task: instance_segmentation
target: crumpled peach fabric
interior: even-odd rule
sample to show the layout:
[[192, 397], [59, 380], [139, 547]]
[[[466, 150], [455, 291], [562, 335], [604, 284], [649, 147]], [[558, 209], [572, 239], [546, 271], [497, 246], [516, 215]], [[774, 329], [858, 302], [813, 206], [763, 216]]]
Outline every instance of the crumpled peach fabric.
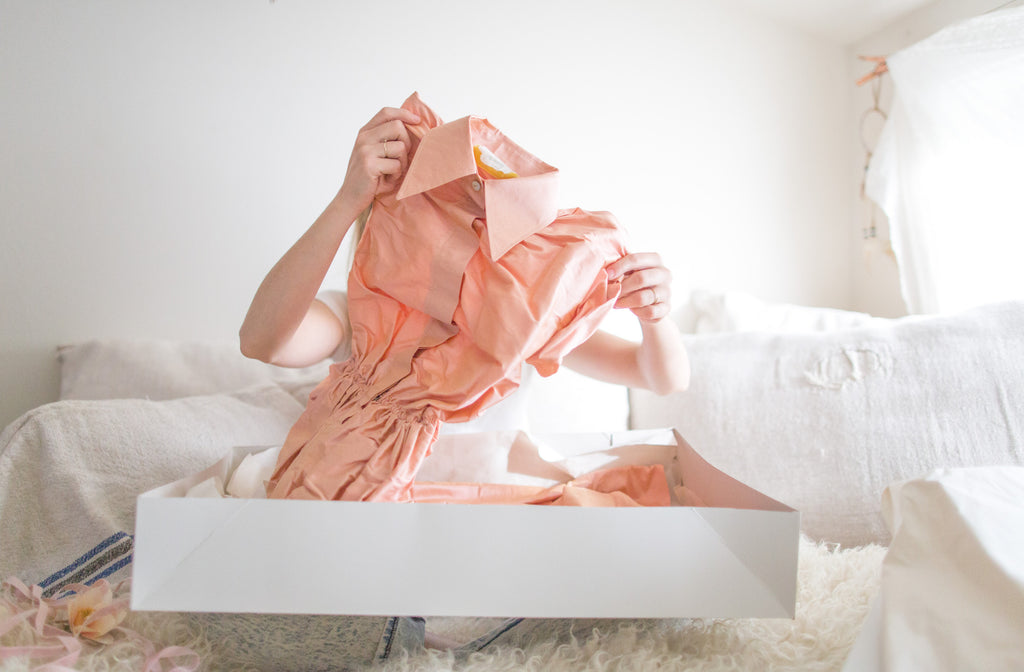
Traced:
[[[399, 191], [377, 197], [356, 253], [348, 284], [349, 317], [352, 329], [352, 357], [331, 367], [329, 376], [312, 392], [306, 410], [288, 435], [267, 491], [273, 498], [411, 501], [413, 478], [437, 437], [440, 422], [462, 422], [473, 418], [517, 388], [524, 360], [546, 376], [558, 370], [562, 357], [590, 337], [619, 294], [619, 284], [609, 281], [605, 266], [626, 254], [625, 236], [610, 213], [556, 209], [558, 171], [512, 142], [484, 118], [468, 117], [445, 124], [414, 93], [402, 106], [419, 114], [422, 123], [409, 127], [412, 157]], [[486, 146], [519, 176], [496, 180], [477, 168], [473, 146]]]
[[664, 467], [660, 464], [650, 465], [634, 465], [598, 470], [569, 481], [548, 487], [489, 483], [447, 483], [417, 482], [412, 485], [413, 498], [417, 502], [492, 504], [517, 504], [579, 506], [671, 506], [671, 497]]

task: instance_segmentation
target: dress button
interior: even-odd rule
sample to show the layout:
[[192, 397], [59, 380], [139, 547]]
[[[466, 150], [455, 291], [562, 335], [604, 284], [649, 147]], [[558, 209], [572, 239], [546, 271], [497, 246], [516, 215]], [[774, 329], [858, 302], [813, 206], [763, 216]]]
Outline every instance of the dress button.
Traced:
[[481, 187], [481, 184], [479, 180], [473, 180], [471, 185], [474, 191], [480, 191]]

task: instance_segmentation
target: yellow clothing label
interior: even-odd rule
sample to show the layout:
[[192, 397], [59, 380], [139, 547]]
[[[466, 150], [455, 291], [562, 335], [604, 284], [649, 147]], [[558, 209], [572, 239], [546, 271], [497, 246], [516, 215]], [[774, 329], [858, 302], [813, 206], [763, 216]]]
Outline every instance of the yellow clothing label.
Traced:
[[493, 153], [485, 147], [475, 145], [473, 149], [476, 162], [478, 167], [488, 175], [495, 178], [501, 179], [514, 178], [519, 176], [513, 171], [500, 159]]

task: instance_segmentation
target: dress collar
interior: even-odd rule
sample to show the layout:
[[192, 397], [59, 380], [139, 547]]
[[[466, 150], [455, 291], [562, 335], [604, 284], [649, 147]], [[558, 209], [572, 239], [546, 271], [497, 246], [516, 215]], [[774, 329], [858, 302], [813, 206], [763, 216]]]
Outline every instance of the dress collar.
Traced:
[[511, 141], [483, 117], [468, 116], [445, 124], [413, 94], [403, 106], [419, 114], [424, 121], [409, 129], [419, 140], [402, 184], [396, 196], [398, 200], [426, 192], [458, 179], [478, 173], [473, 150], [474, 145], [484, 146], [499, 156], [519, 177], [504, 179], [481, 179], [483, 183], [486, 224], [485, 250], [492, 260], [497, 260], [518, 243], [549, 225], [557, 216], [558, 170], [540, 160]]

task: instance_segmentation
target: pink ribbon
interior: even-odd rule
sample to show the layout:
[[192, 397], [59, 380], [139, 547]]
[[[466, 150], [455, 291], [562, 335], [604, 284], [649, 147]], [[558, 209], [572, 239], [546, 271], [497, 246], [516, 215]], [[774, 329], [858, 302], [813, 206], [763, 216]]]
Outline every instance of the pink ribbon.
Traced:
[[[71, 593], [59, 598], [43, 598], [40, 585], [27, 586], [16, 577], [10, 577], [0, 585], [0, 602], [10, 614], [0, 622], [0, 637], [29, 622], [38, 642], [31, 645], [9, 646], [0, 645], [0, 661], [14, 658], [49, 659], [31, 670], [35, 672], [75, 672], [71, 666], [78, 661], [82, 648], [82, 642], [66, 630], [54, 626], [48, 621], [67, 615], [68, 605], [75, 595], [91, 588], [82, 584], [70, 584], [63, 587], [62, 592]], [[112, 629], [131, 639], [142, 651], [145, 657], [142, 672], [195, 672], [201, 661], [197, 653], [184, 646], [168, 646], [157, 650], [153, 642], [130, 629], [118, 626]], [[82, 625], [87, 625], [99, 619], [127, 608], [128, 598], [122, 598], [93, 611]], [[129, 582], [125, 581], [114, 588], [111, 594], [119, 594]], [[165, 663], [172, 666], [165, 670]]]

